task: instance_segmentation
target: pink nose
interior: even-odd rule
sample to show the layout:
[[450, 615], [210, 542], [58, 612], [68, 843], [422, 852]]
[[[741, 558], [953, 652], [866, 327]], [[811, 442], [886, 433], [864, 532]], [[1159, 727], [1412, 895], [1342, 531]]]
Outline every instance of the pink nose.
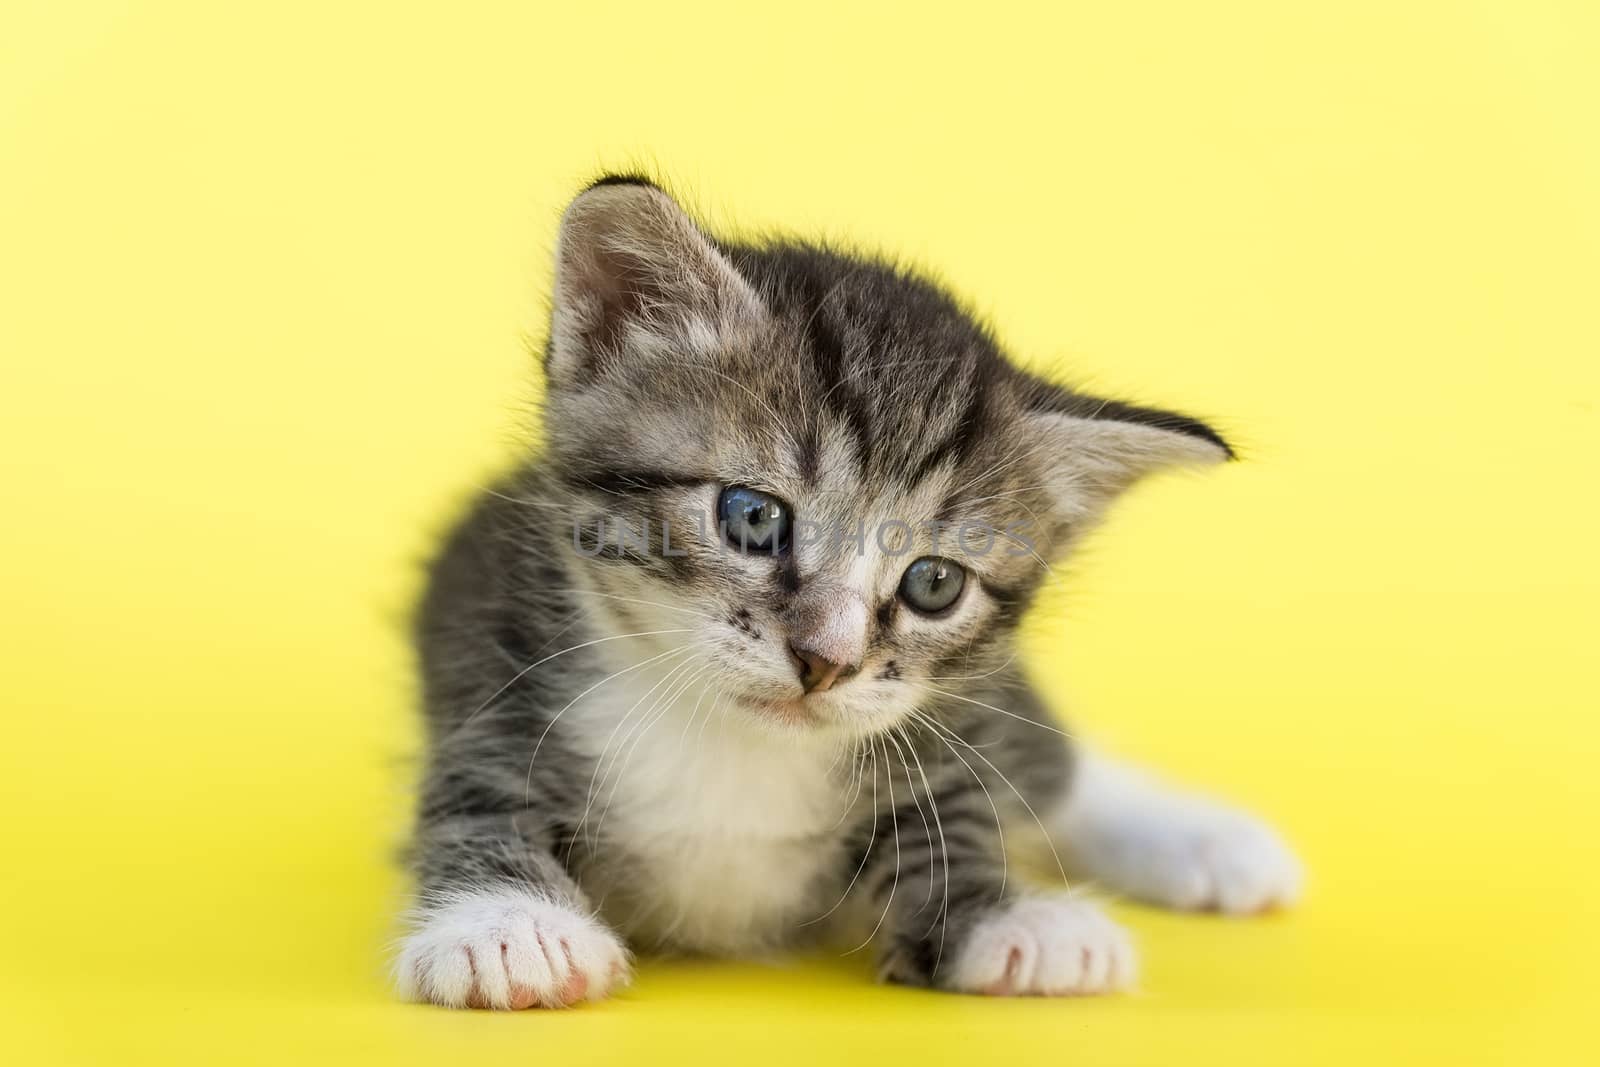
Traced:
[[836, 663], [810, 651], [800, 649], [791, 645], [790, 651], [797, 663], [803, 688], [806, 693], [829, 690], [835, 683], [853, 675], [857, 671], [854, 666]]
[[865, 602], [858, 593], [841, 585], [817, 583], [802, 591], [792, 606], [785, 621], [789, 639], [788, 647], [805, 693], [825, 691], [854, 674], [864, 659], [869, 618]]

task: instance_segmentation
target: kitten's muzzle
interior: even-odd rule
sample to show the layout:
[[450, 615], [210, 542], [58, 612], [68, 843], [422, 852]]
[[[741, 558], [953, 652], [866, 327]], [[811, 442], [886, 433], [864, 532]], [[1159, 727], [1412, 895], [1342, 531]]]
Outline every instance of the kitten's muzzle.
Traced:
[[864, 657], [868, 619], [867, 608], [860, 595], [849, 589], [819, 586], [802, 593], [786, 621], [789, 631], [788, 649], [805, 693], [822, 692], [857, 673]]

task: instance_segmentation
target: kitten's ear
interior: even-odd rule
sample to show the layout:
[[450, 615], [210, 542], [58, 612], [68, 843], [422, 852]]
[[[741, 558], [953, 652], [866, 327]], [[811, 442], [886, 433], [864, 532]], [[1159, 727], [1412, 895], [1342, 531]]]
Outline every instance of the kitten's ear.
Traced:
[[1034, 407], [1025, 418], [1044, 456], [1050, 488], [1064, 517], [1071, 522], [1094, 516], [1123, 491], [1148, 474], [1170, 467], [1204, 466], [1235, 458], [1233, 450], [1216, 430], [1201, 421], [1178, 413], [1052, 391], [1048, 398]]
[[564, 214], [558, 243], [552, 333], [546, 359], [547, 375], [554, 386], [570, 385], [597, 375], [629, 349], [686, 354], [715, 346], [725, 335], [765, 319], [764, 307], [751, 286], [665, 192], [643, 181], [606, 179], [579, 194]]

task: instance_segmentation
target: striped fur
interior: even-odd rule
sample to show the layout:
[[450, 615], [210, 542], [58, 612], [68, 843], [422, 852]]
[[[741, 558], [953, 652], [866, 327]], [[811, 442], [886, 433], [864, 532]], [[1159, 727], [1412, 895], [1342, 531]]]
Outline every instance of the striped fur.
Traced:
[[[1230, 456], [1216, 431], [1188, 417], [1082, 395], [1017, 370], [982, 326], [938, 287], [895, 267], [801, 243], [741, 244], [713, 239], [649, 182], [617, 177], [596, 183], [567, 209], [558, 255], [543, 442], [522, 468], [477, 501], [435, 560], [417, 628], [430, 736], [411, 862], [420, 888], [402, 982], [428, 1000], [501, 1003], [427, 975], [479, 975], [482, 959], [450, 971], [437, 959], [451, 944], [424, 939], [460, 917], [464, 894], [523, 894], [587, 915], [637, 948], [739, 954], [823, 939], [872, 944], [887, 980], [958, 988], [958, 952], [1025, 891], [1006, 848], [1040, 835], [1040, 815], [1061, 809], [1075, 757], [1013, 662], [1013, 633], [1046, 572], [1117, 493], [1148, 470]], [[710, 528], [720, 486], [753, 486], [787, 501], [797, 520], [866, 536], [820, 539], [772, 557], [739, 553]], [[800, 619], [864, 603], [859, 670], [832, 689], [801, 696], [789, 643]], [[905, 565], [927, 553], [957, 559], [971, 576], [960, 598], [942, 617], [924, 617], [895, 596]], [[673, 548], [627, 542], [627, 530], [670, 530]], [[952, 531], [1000, 531], [986, 551]], [[572, 999], [529, 992], [515, 1003]]]

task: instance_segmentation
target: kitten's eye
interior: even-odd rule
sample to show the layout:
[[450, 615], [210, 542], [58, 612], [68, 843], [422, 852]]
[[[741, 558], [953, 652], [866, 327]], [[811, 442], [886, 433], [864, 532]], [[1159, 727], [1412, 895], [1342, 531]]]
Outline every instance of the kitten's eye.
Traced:
[[781, 551], [787, 546], [790, 517], [789, 507], [774, 496], [751, 488], [732, 486], [723, 489], [717, 505], [719, 523], [729, 544], [744, 551], [770, 554]]
[[925, 614], [937, 614], [952, 606], [962, 592], [966, 575], [965, 569], [953, 561], [942, 557], [922, 557], [913, 562], [904, 573], [899, 588], [899, 595], [911, 607]]

